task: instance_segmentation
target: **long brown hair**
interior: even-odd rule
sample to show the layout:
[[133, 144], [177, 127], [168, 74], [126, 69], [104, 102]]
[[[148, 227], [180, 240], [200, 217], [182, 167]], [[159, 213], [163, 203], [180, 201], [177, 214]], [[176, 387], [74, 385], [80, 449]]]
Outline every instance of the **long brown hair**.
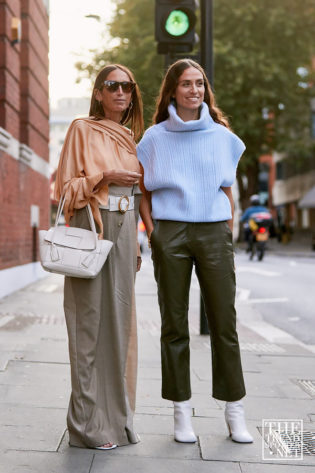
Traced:
[[[143, 105], [140, 91], [138, 85], [136, 84], [132, 92], [131, 100], [132, 104], [127, 108], [122, 117], [120, 123], [121, 125], [125, 125], [130, 122], [130, 127], [136, 140], [140, 137], [143, 132], [144, 127], [143, 116]], [[119, 64], [111, 64], [103, 68], [98, 74], [95, 80], [92, 93], [90, 105], [89, 116], [97, 119], [101, 119], [105, 118], [105, 115], [103, 107], [95, 97], [95, 90], [97, 89], [101, 91], [104, 86], [104, 82], [109, 74], [114, 70], [119, 69], [126, 73], [132, 82], [136, 82], [132, 73], [127, 67]]]
[[214, 121], [228, 128], [230, 128], [228, 119], [221, 110], [217, 107], [214, 95], [208, 80], [202, 67], [196, 62], [190, 59], [179, 59], [169, 67], [163, 80], [157, 100], [155, 113], [153, 117], [153, 123], [156, 124], [166, 120], [169, 116], [168, 107], [171, 102], [173, 94], [174, 94], [180, 77], [185, 70], [191, 67], [195, 68], [202, 73], [205, 87], [204, 101], [208, 106], [210, 114]]

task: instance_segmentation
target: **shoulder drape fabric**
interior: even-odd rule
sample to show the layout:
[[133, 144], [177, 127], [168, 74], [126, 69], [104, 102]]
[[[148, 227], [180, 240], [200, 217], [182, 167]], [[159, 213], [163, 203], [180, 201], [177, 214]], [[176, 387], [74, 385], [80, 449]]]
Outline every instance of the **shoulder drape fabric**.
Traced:
[[140, 167], [137, 159], [135, 143], [129, 129], [108, 119], [97, 121], [90, 118], [81, 118], [73, 121], [68, 130], [60, 158], [55, 185], [55, 196], [58, 201], [64, 192], [66, 196], [66, 203], [64, 211], [67, 224], [74, 213], [74, 209], [81, 209], [90, 203], [95, 220], [99, 227], [101, 235], [103, 235], [103, 225], [98, 205], [107, 205], [108, 197], [108, 187], [103, 187], [97, 191], [92, 190], [103, 177], [103, 171], [123, 169], [131, 171], [140, 172]]

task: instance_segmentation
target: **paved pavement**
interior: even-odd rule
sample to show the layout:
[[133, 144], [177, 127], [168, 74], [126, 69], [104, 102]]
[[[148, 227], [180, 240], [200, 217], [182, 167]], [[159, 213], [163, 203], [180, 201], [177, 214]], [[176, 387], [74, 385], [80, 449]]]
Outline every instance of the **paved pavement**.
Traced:
[[[194, 410], [193, 424], [198, 438], [197, 444], [178, 444], [173, 439], [172, 404], [160, 397], [159, 314], [150, 258], [146, 255], [142, 270], [137, 279], [137, 296], [139, 339], [139, 368], [137, 406], [135, 425], [141, 437], [141, 443], [106, 452], [69, 447], [65, 422], [70, 386], [67, 340], [62, 308], [62, 277], [52, 275], [0, 301], [0, 473], [156, 473], [161, 471], [167, 473], [315, 473], [315, 353], [307, 346], [280, 330], [265, 323], [257, 309], [238, 300], [238, 326], [247, 394], [245, 401], [248, 427], [254, 438], [254, 444], [240, 445], [229, 440], [223, 418], [224, 404], [211, 398], [210, 350], [208, 336], [199, 336], [199, 293], [197, 281], [193, 279], [190, 307], [192, 402]], [[303, 419], [303, 429], [313, 440], [313, 455], [305, 454], [303, 460], [294, 460], [288, 457], [278, 458], [281, 445], [287, 445], [279, 440], [277, 453], [273, 454], [265, 447], [266, 461], [262, 456], [262, 419]], [[271, 438], [278, 439], [275, 433]]]

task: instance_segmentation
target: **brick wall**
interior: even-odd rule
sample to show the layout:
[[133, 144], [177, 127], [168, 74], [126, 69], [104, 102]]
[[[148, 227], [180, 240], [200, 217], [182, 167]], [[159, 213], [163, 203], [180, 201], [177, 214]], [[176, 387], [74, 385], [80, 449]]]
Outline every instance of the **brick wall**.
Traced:
[[49, 112], [47, 99], [43, 101], [43, 96], [48, 97], [48, 21], [45, 8], [41, 0], [21, 0], [22, 28], [23, 32], [21, 46], [21, 110], [20, 131], [21, 141], [26, 144], [47, 161], [49, 161], [49, 152], [46, 144], [49, 134]]
[[[45, 162], [49, 162], [49, 116], [48, 93], [48, 18], [42, 0], [0, 0], [0, 127], [4, 128], [19, 144], [25, 144]], [[48, 228], [50, 215], [49, 184], [48, 177], [33, 169], [19, 158], [18, 152], [15, 158], [4, 149], [0, 150], [0, 270], [14, 266], [33, 262], [33, 231], [30, 221], [31, 205], [37, 205], [40, 210], [40, 228]], [[13, 17], [21, 18], [22, 32], [21, 42], [15, 45], [11, 44], [11, 22]]]
[[16, 0], [10, 0], [0, 3], [0, 99], [1, 103], [0, 118], [0, 126], [4, 128], [15, 137], [19, 140], [19, 129], [20, 93], [20, 58], [21, 48], [20, 44], [11, 45], [11, 26], [12, 18], [21, 16], [20, 2]]

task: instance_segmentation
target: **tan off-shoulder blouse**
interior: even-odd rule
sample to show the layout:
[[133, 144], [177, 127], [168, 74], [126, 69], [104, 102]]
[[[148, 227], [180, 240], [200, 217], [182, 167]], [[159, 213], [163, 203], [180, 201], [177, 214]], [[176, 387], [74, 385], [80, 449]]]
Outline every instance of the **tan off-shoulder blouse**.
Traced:
[[99, 226], [102, 236], [103, 232], [102, 221], [98, 205], [108, 205], [108, 186], [105, 186], [94, 192], [95, 185], [103, 179], [103, 171], [123, 169], [140, 173], [140, 166], [136, 154], [135, 143], [129, 129], [108, 119], [96, 121], [91, 118], [81, 118], [73, 121], [68, 130], [61, 154], [57, 172], [55, 188], [55, 196], [58, 201], [64, 193], [66, 200], [64, 211], [67, 224], [76, 209], [80, 209], [90, 203], [94, 217]]

